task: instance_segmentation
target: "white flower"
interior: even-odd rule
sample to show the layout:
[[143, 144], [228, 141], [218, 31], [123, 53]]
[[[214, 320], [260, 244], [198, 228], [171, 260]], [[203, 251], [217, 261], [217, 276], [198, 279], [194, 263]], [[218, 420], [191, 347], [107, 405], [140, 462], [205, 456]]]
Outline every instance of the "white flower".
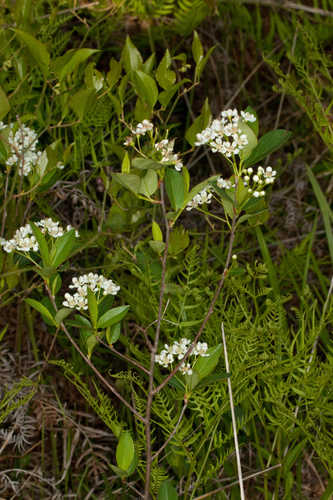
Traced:
[[230, 189], [231, 187], [231, 182], [228, 180], [226, 180], [221, 177], [217, 179], [217, 186], [221, 189]]
[[[35, 165], [37, 165], [39, 159], [42, 153], [36, 149], [37, 147], [37, 135], [35, 131], [24, 125], [20, 125], [18, 129], [14, 132], [15, 123], [10, 123], [8, 126], [9, 127], [8, 144], [10, 148], [10, 153], [6, 165], [9, 167], [18, 166], [19, 175], [26, 176], [30, 173]], [[2, 121], [0, 125], [0, 130], [6, 127]]]
[[138, 124], [133, 132], [133, 134], [138, 136], [146, 134], [147, 131], [151, 131], [153, 128], [153, 123], [148, 120], [144, 119], [141, 123]]
[[186, 209], [189, 211], [193, 209], [194, 208], [196, 208], [200, 205], [207, 203], [207, 204], [211, 203], [212, 195], [212, 193], [209, 193], [207, 189], [204, 189], [201, 191], [196, 195], [194, 197], [187, 205]]
[[77, 291], [72, 295], [67, 292], [64, 296], [66, 300], [63, 303], [64, 306], [78, 309], [86, 309], [88, 302], [87, 296], [89, 288], [93, 293], [97, 293], [101, 290], [103, 291], [103, 295], [116, 295], [121, 288], [110, 279], [108, 279], [101, 275], [92, 272], [78, 277], [73, 277], [72, 282], [68, 287]]
[[208, 347], [207, 343], [198, 342], [193, 351], [193, 354], [197, 356], [200, 356], [205, 357], [209, 356], [206, 352], [208, 348]]
[[241, 117], [245, 120], [243, 121], [251, 122], [255, 122], [256, 120], [256, 116], [248, 112], [242, 111], [241, 112]]
[[180, 367], [180, 370], [183, 375], [187, 375], [189, 376], [193, 374], [193, 371], [190, 364], [188, 363], [184, 364]]

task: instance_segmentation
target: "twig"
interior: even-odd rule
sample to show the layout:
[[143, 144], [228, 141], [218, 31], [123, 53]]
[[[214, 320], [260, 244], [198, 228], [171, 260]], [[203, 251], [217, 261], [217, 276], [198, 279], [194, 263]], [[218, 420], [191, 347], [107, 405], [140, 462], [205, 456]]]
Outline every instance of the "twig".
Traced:
[[169, 243], [170, 231], [169, 221], [168, 220], [166, 211], [164, 193], [164, 184], [162, 180], [160, 186], [161, 200], [161, 204], [165, 226], [166, 233], [165, 236], [165, 246], [162, 261], [162, 265], [161, 282], [159, 302], [158, 317], [154, 342], [151, 349], [150, 370], [148, 392], [145, 419], [145, 433], [147, 442], [146, 449], [146, 475], [144, 499], [149, 500], [150, 476], [151, 472], [152, 458], [151, 427], [151, 412], [153, 399], [155, 392], [153, 388], [154, 384], [154, 375], [155, 357], [157, 352], [163, 314], [163, 303], [165, 292], [166, 265], [167, 261]]
[[[238, 484], [239, 482], [240, 481], [235, 481], [223, 487], [222, 487], [209, 492], [194, 498], [194, 500], [202, 500], [222, 491], [226, 489], [228, 489]], [[243, 482], [248, 480], [259, 476], [265, 473], [275, 469], [281, 467], [281, 463], [276, 465], [272, 466], [265, 469], [249, 475], [243, 478]]]
[[165, 386], [170, 380], [178, 371], [183, 364], [191, 354], [200, 337], [203, 332], [206, 325], [209, 319], [212, 314], [217, 300], [224, 284], [227, 274], [231, 259], [232, 253], [233, 244], [235, 236], [237, 217], [235, 214], [232, 221], [231, 231], [226, 262], [219, 282], [205, 317], [191, 345], [180, 362], [170, 373], [164, 380], [161, 384], [154, 389], [153, 394], [155, 394], [165, 387]]
[[[241, 500], [245, 500], [245, 494], [244, 489], [242, 472], [240, 456], [239, 450], [239, 446], [237, 434], [237, 427], [235, 415], [233, 399], [231, 381], [230, 377], [229, 376], [227, 380], [228, 388], [230, 404], [232, 420], [232, 424], [234, 437], [235, 448], [237, 464], [238, 473], [238, 477], [240, 489]], [[225, 324], [221, 323], [221, 330], [224, 350], [225, 364], [227, 373], [230, 373], [228, 357], [227, 348], [224, 329], [224, 325]]]
[[188, 404], [188, 401], [185, 401], [181, 412], [178, 420], [173, 430], [170, 434], [166, 441], [164, 443], [159, 449], [152, 457], [152, 462], [154, 461], [167, 445], [169, 443], [176, 433], [183, 417]]

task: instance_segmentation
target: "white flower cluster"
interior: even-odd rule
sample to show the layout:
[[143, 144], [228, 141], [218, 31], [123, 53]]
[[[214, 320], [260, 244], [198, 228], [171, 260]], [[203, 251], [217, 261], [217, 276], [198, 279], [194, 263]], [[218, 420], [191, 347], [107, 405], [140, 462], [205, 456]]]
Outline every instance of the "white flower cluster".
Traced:
[[68, 287], [77, 291], [73, 294], [67, 293], [65, 294], [63, 304], [66, 307], [81, 310], [88, 310], [88, 288], [94, 293], [98, 293], [102, 290], [103, 295], [116, 295], [121, 288], [110, 279], [108, 279], [101, 275], [90, 273], [79, 277], [80, 278], [74, 277], [72, 280], [72, 284]]
[[183, 166], [182, 162], [179, 158], [178, 154], [177, 154], [173, 152], [174, 144], [175, 140], [173, 139], [174, 140], [163, 139], [163, 140], [155, 144], [155, 149], [161, 153], [163, 157], [159, 160], [163, 163], [174, 163], [174, 166], [177, 171], [181, 171]]
[[186, 209], [188, 211], [192, 210], [193, 208], [197, 208], [198, 206], [206, 203], [207, 204], [211, 203], [212, 197], [212, 193], [209, 192], [207, 188], [205, 189], [204, 189], [194, 196], [192, 200], [187, 204]]
[[256, 121], [256, 117], [250, 113], [242, 111], [240, 115], [236, 109], [230, 109], [221, 112], [219, 119], [214, 119], [210, 126], [209, 126], [200, 133], [197, 134], [197, 140], [194, 145], [198, 146], [208, 144], [212, 152], [217, 152], [221, 153], [227, 157], [237, 154], [248, 144], [248, 140], [246, 134], [244, 134], [239, 126], [240, 122], [252, 122]]
[[[155, 362], [166, 368], [174, 362], [175, 358], [179, 360], [183, 359], [183, 358], [188, 350], [191, 343], [189, 339], [185, 338], [181, 338], [179, 342], [175, 341], [172, 345], [165, 344], [165, 348], [159, 354], [155, 356]], [[208, 347], [207, 343], [198, 342], [191, 353], [191, 356], [199, 357], [197, 356], [208, 357], [207, 351]], [[191, 364], [188, 361], [181, 366], [180, 370], [183, 375], [192, 375], [193, 372]]]
[[[6, 163], [8, 167], [18, 165], [19, 169], [19, 174], [22, 176], [26, 176], [31, 172], [33, 167], [38, 163], [42, 153], [37, 150], [37, 135], [35, 131], [24, 125], [20, 125], [18, 129], [14, 133], [14, 123], [9, 123], [9, 128], [8, 143], [11, 151]], [[8, 126], [1, 122], [0, 121], [0, 130], [4, 129]]]
[[245, 170], [243, 175], [244, 185], [249, 186], [251, 182], [251, 187], [248, 187], [248, 192], [253, 194], [254, 197], [260, 197], [265, 196], [264, 186], [271, 184], [275, 181], [277, 172], [269, 166], [265, 169], [261, 166], [259, 166], [255, 174], [252, 167]]
[[[16, 250], [21, 252], [38, 251], [39, 247], [34, 235], [30, 224], [29, 223], [15, 231], [13, 239], [7, 240], [1, 237], [0, 244], [7, 253], [10, 253]], [[54, 238], [62, 236], [73, 228], [69, 224], [65, 229], [61, 227], [57, 221], [53, 221], [50, 217], [46, 219], [43, 219], [35, 223], [40, 228], [42, 233], [47, 234]], [[76, 237], [79, 237], [78, 231], [76, 231]]]
[[230, 180], [223, 179], [222, 177], [219, 177], [216, 182], [217, 182], [217, 186], [221, 189], [225, 189], [229, 190], [231, 187], [235, 187], [235, 184], [232, 184]]
[[149, 131], [153, 130], [153, 123], [146, 119], [141, 122], [142, 123], [137, 124], [136, 128], [133, 130], [133, 134], [137, 136], [144, 135]]

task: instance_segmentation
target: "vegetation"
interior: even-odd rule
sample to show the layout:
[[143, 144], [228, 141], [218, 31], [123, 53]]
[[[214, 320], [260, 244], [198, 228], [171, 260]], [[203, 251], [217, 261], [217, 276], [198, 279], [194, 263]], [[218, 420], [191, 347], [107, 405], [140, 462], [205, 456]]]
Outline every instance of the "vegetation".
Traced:
[[95, 2], [5, 0], [0, 3], [0, 182], [1, 186], [0, 233], [0, 496], [7, 498], [150, 499], [330, 499], [333, 493], [332, 398], [333, 353], [331, 340], [333, 275], [332, 190], [333, 134], [332, 123], [333, 85], [331, 49], [333, 38], [333, 0], [310, 2], [171, 0]]

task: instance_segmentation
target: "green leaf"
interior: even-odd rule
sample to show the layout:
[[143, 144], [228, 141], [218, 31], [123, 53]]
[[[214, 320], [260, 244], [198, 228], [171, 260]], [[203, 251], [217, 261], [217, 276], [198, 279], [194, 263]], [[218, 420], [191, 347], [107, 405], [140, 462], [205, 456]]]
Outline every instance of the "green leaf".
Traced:
[[150, 240], [149, 243], [149, 245], [153, 251], [160, 255], [162, 254], [165, 248], [165, 243], [162, 241], [158, 241]]
[[81, 329], [80, 332], [80, 337], [81, 343], [85, 348], [86, 349], [88, 358], [90, 359], [92, 354], [95, 347], [98, 343], [98, 341], [97, 337], [88, 330]]
[[89, 110], [90, 105], [94, 104], [96, 94], [94, 90], [88, 89], [81, 89], [71, 97], [69, 101], [69, 105], [76, 114], [80, 120], [83, 120], [87, 110]]
[[289, 450], [283, 461], [283, 469], [284, 473], [290, 471], [294, 464], [297, 459], [302, 452], [305, 448], [307, 444], [307, 438], [305, 438], [299, 443], [294, 447]]
[[127, 152], [126, 152], [123, 158], [121, 168], [121, 173], [125, 173], [126, 174], [130, 173], [130, 160]]
[[106, 79], [110, 90], [111, 90], [113, 86], [117, 83], [121, 75], [122, 67], [121, 63], [112, 58], [110, 61], [110, 69], [108, 73], [107, 74]]
[[73, 309], [67, 308], [62, 308], [57, 311], [57, 312], [54, 319], [57, 325], [58, 327], [62, 321], [72, 313]]
[[205, 357], [199, 357], [194, 365], [194, 369], [196, 373], [198, 373], [200, 380], [209, 375], [215, 368], [218, 363], [222, 350], [222, 344], [218, 344], [217, 346], [209, 348], [206, 353], [209, 356]]
[[158, 97], [158, 91], [157, 86], [154, 79], [150, 76], [143, 72], [137, 69], [133, 75], [133, 84], [136, 92], [140, 99], [146, 103], [147, 103], [150, 108], [153, 109]]
[[61, 287], [62, 283], [61, 277], [59, 273], [57, 273], [53, 275], [50, 280], [50, 286], [52, 293], [53, 296], [57, 296], [56, 295], [59, 291]]
[[36, 63], [40, 68], [45, 78], [47, 77], [49, 71], [50, 57], [49, 53], [44, 44], [28, 33], [15, 28], [15, 32], [22, 43], [26, 45], [29, 51], [34, 59]]
[[196, 64], [203, 58], [203, 54], [204, 54], [202, 45], [200, 39], [196, 30], [195, 29], [193, 33], [192, 52], [193, 58]]
[[141, 66], [143, 61], [140, 53], [131, 40], [128, 35], [126, 39], [125, 45], [122, 52], [121, 59], [125, 69], [126, 73], [130, 73], [138, 70]]
[[90, 321], [86, 318], [78, 314], [75, 314], [74, 319], [70, 320], [68, 320], [68, 324], [71, 326], [81, 329], [91, 330], [92, 332], [92, 326]]
[[253, 150], [250, 156], [245, 160], [244, 165], [248, 167], [257, 163], [273, 152], [277, 150], [285, 144], [291, 138], [292, 134], [286, 130], [278, 129], [269, 132], [260, 138], [257, 145]]
[[94, 292], [88, 287], [87, 290], [88, 306], [90, 319], [93, 326], [95, 328], [97, 327], [98, 317], [98, 305], [96, 297]]
[[55, 320], [52, 315], [50, 311], [40, 302], [30, 298], [25, 299], [25, 300], [28, 304], [39, 312], [48, 319], [49, 319], [50, 322], [55, 325], [56, 324]]
[[161, 230], [160, 227], [156, 221], [152, 221], [152, 233], [154, 241], [162, 242], [163, 240], [163, 235]]
[[202, 108], [201, 113], [194, 121], [190, 128], [186, 131], [185, 138], [192, 147], [196, 141], [196, 135], [208, 126], [209, 122], [211, 118], [211, 113], [207, 97]]
[[126, 306], [120, 306], [112, 309], [103, 314], [101, 318], [99, 318], [97, 325], [97, 329], [102, 329], [111, 326], [116, 323], [120, 322], [123, 319], [127, 312], [130, 306], [128, 305], [124, 305]]
[[112, 345], [119, 339], [121, 331], [121, 324], [120, 322], [116, 324], [115, 324], [110, 327], [109, 326], [106, 330], [106, 339], [109, 345]]
[[116, 451], [116, 459], [118, 467], [124, 471], [127, 471], [130, 467], [134, 458], [135, 452], [134, 444], [133, 440], [129, 431], [125, 431], [121, 433], [118, 443]]
[[166, 168], [165, 177], [165, 186], [171, 205], [174, 210], [177, 210], [181, 208], [184, 202], [184, 178], [182, 174], [178, 172], [173, 168]]
[[177, 492], [171, 481], [172, 480], [164, 480], [161, 484], [158, 494], [157, 500], [178, 500], [178, 497]]
[[34, 224], [34, 223], [30, 222], [31, 227], [34, 235], [38, 243], [40, 253], [42, 258], [44, 268], [50, 266], [50, 259], [48, 246], [45, 237], [39, 228], [39, 227]]
[[0, 86], [0, 121], [8, 113], [10, 109], [10, 105], [6, 95]]
[[215, 50], [215, 46], [214, 46], [210, 48], [205, 56], [200, 59], [197, 64], [195, 70], [195, 79], [196, 81], [200, 80], [201, 75], [207, 63], [209, 58], [214, 50]]
[[155, 170], [148, 170], [147, 172], [141, 180], [139, 192], [140, 193], [148, 197], [150, 197], [154, 194], [158, 187], [158, 178], [157, 174]]
[[73, 249], [75, 242], [75, 229], [70, 229], [72, 230], [66, 232], [63, 236], [57, 238], [51, 253], [51, 265], [56, 268], [60, 266], [70, 255]]
[[241, 150], [239, 154], [240, 158], [244, 161], [245, 160], [249, 157], [256, 146], [258, 142], [257, 138], [255, 134], [251, 128], [244, 122], [240, 119], [238, 122], [238, 127], [241, 131], [241, 134], [245, 134], [247, 138], [248, 142], [248, 144], [244, 146]]
[[133, 167], [138, 169], [141, 170], [146, 170], [150, 169], [153, 170], [157, 170], [161, 169], [162, 165], [160, 163], [150, 159], [142, 158], [135, 158], [132, 162]]
[[111, 177], [124, 187], [136, 194], [139, 192], [141, 183], [141, 178], [137, 175], [133, 174], [117, 173], [113, 173]]
[[176, 73], [169, 69], [172, 60], [168, 49], [167, 49], [164, 56], [161, 61], [155, 73], [156, 79], [159, 84], [163, 89], [168, 90], [175, 83], [176, 77]]
[[59, 78], [60, 82], [62, 81], [78, 67], [80, 63], [81, 63], [88, 59], [94, 53], [98, 52], [98, 50], [94, 49], [83, 48], [75, 50], [71, 49], [65, 55], [70, 54], [70, 57], [68, 61], [60, 70], [59, 74]]

